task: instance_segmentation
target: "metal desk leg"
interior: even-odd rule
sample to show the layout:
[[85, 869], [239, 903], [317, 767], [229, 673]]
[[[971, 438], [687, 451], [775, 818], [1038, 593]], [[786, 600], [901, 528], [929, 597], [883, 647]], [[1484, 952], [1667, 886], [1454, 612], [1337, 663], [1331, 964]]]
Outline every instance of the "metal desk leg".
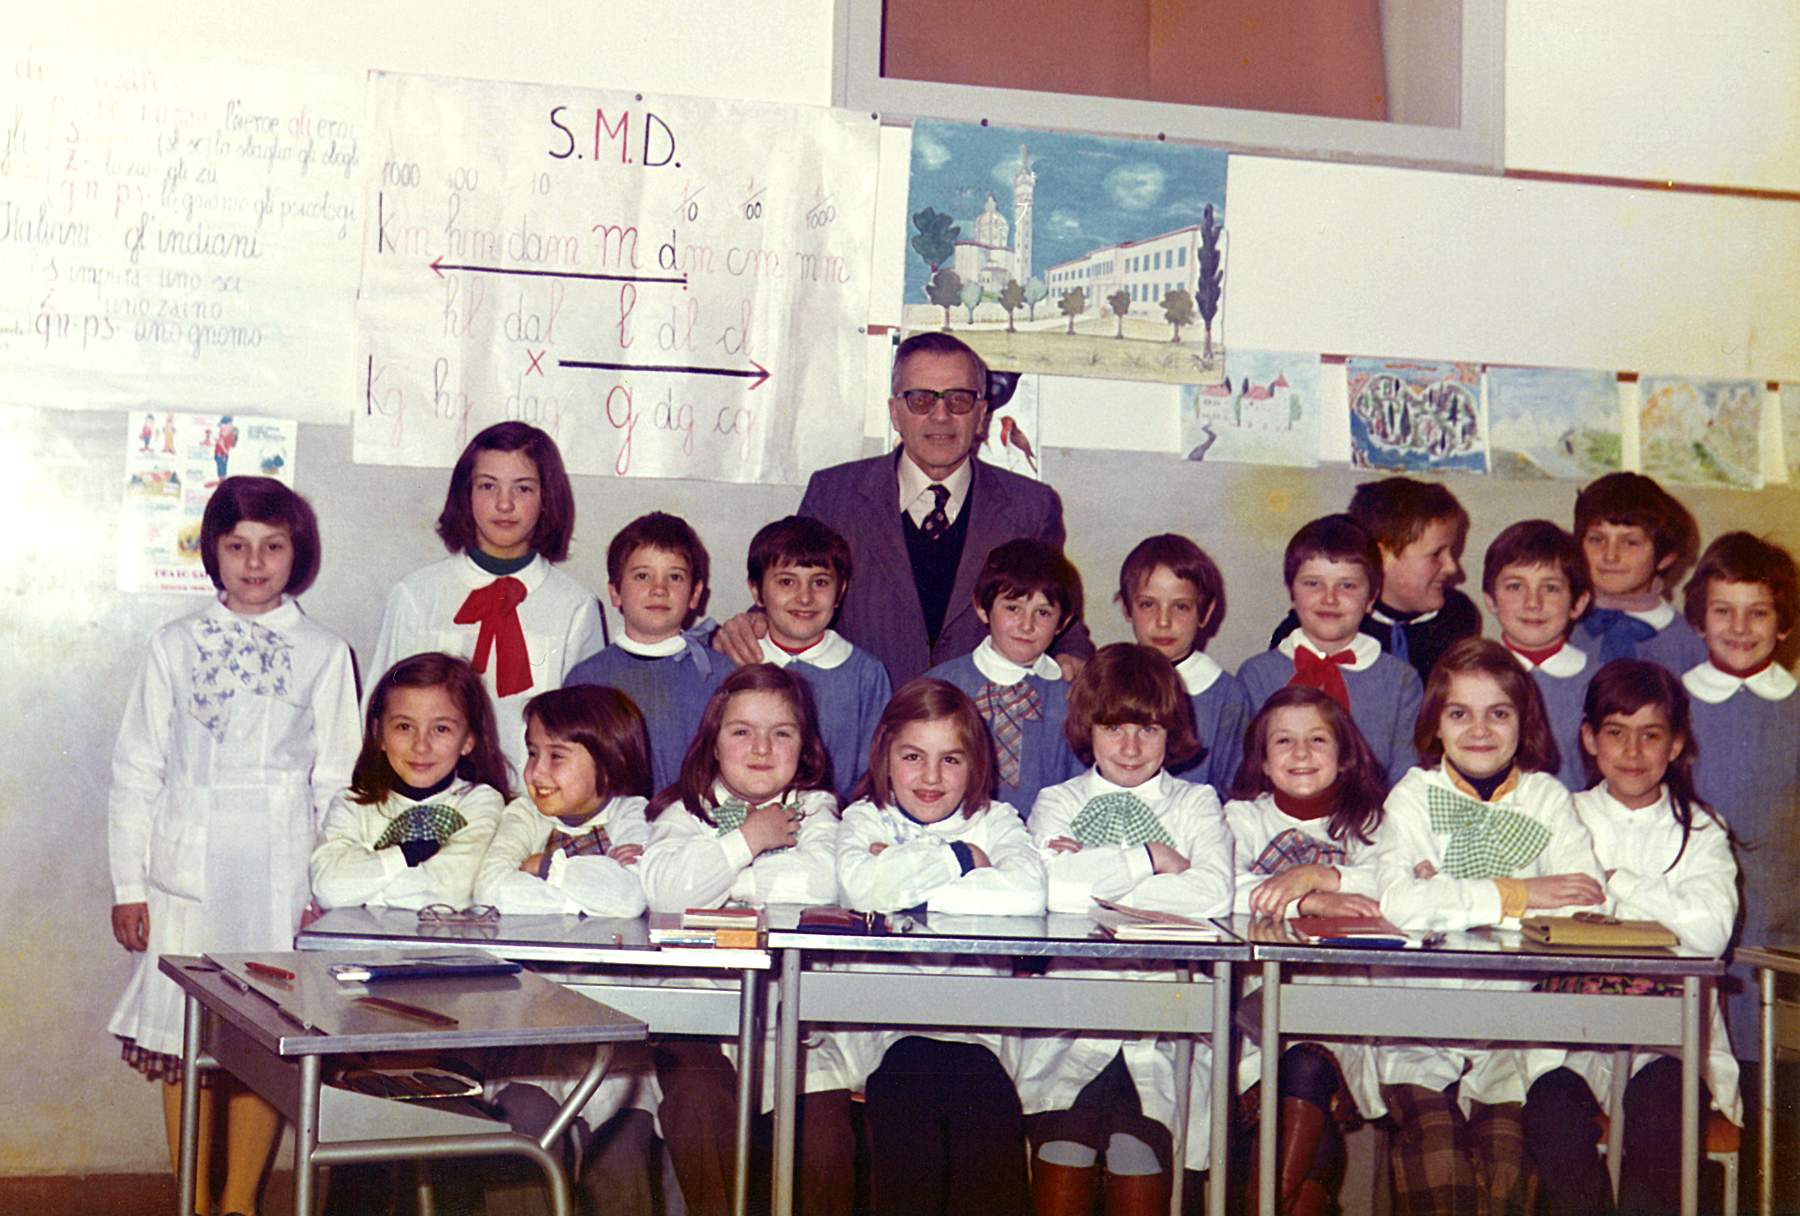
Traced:
[[[1193, 1081], [1194, 1037], [1181, 1035], [1174, 1038], [1173, 1076], [1177, 1091], [1175, 1095], [1172, 1130], [1170, 1209], [1171, 1216], [1181, 1216], [1184, 1196], [1184, 1170], [1191, 1127], [1191, 1097]], [[1182, 966], [1177, 972], [1180, 982], [1195, 983], [1196, 968], [1192, 963]]]
[[1234, 976], [1230, 962], [1221, 961], [1213, 963], [1213, 1028], [1208, 1191], [1206, 1211], [1210, 1214], [1224, 1214], [1227, 1205], [1229, 1111], [1234, 1093], [1236, 1072], [1231, 1054], [1232, 1004]]
[[1697, 1211], [1697, 1192], [1699, 1157], [1699, 1097], [1701, 980], [1695, 976], [1687, 976], [1682, 981], [1682, 1006], [1681, 1153], [1680, 1213], [1684, 1216], [1694, 1216]]
[[197, 998], [189, 993], [185, 999], [183, 1058], [183, 1090], [181, 1099], [178, 1159], [178, 1216], [189, 1216], [197, 1210], [195, 1202], [197, 1186], [196, 1171], [199, 1125], [200, 1070], [198, 1066], [205, 1012]]
[[1261, 1082], [1258, 1140], [1258, 1193], [1257, 1200], [1259, 1216], [1276, 1216], [1280, 1046], [1279, 1019], [1280, 964], [1266, 960], [1262, 965], [1261, 1050]]
[[322, 1058], [318, 1055], [299, 1056], [300, 1079], [294, 1130], [294, 1200], [293, 1209], [295, 1216], [313, 1216], [315, 1209], [315, 1185], [313, 1155], [317, 1147], [322, 1065]]
[[799, 1082], [798, 1038], [802, 951], [790, 949], [782, 951], [776, 1051], [772, 1201], [772, 1216], [791, 1216], [794, 1200], [795, 1139]]
[[1761, 1112], [1758, 1149], [1761, 1184], [1759, 1209], [1762, 1216], [1770, 1216], [1774, 1209], [1775, 1176], [1774, 1171], [1776, 1042], [1775, 1023], [1776, 973], [1771, 967], [1758, 970], [1760, 1059], [1758, 1069], [1759, 1100]]
[[754, 1116], [760, 1106], [760, 1089], [757, 1083], [757, 1066], [761, 1055], [757, 1032], [757, 1016], [761, 995], [760, 972], [751, 968], [740, 972], [740, 1014], [737, 1104], [734, 1142], [736, 1159], [733, 1181], [732, 1209], [734, 1216], [746, 1216], [748, 1208], [748, 1187], [751, 1164], [751, 1129]]

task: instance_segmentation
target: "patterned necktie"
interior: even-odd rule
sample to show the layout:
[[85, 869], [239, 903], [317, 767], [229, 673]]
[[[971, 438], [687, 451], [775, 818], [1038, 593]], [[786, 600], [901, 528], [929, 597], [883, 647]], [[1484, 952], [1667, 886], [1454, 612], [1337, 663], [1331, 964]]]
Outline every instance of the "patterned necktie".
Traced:
[[926, 539], [935, 541], [943, 536], [950, 526], [950, 522], [946, 509], [951, 493], [947, 486], [933, 482], [928, 488], [934, 499], [933, 505], [920, 525], [920, 531]]
[[532, 682], [529, 653], [517, 610], [528, 592], [520, 580], [507, 575], [471, 592], [453, 618], [456, 624], [479, 623], [480, 627], [471, 666], [477, 674], [486, 673], [491, 650], [496, 652], [496, 690], [502, 698], [531, 689]]
[[1427, 790], [1427, 806], [1430, 828], [1434, 833], [1448, 833], [1442, 872], [1451, 877], [1466, 879], [1489, 879], [1510, 877], [1536, 859], [1550, 841], [1550, 830], [1538, 821], [1517, 812], [1487, 804], [1434, 785]]
[[1113, 791], [1091, 798], [1070, 823], [1068, 835], [1084, 846], [1116, 846], [1139, 847], [1153, 842], [1176, 848], [1176, 842], [1150, 805], [1137, 795], [1124, 791]]
[[[722, 837], [741, 827], [754, 808], [749, 804], [737, 798], [728, 798], [713, 809], [711, 814], [715, 824], [715, 837]], [[765, 804], [764, 805], [779, 805], [784, 812], [792, 814], [798, 812], [798, 806], [789, 804]], [[792, 846], [783, 846], [776, 849], [765, 850], [762, 855], [766, 856], [785, 851]]]
[[286, 638], [262, 625], [236, 618], [222, 621], [203, 616], [196, 628], [196, 655], [191, 674], [190, 713], [222, 744], [225, 740], [230, 718], [230, 704], [239, 692], [285, 698], [292, 681], [292, 645]]
[[1006, 687], [987, 681], [975, 700], [978, 711], [988, 724], [995, 747], [1000, 785], [1015, 787], [1020, 783], [1022, 764], [1022, 735], [1025, 722], [1041, 720], [1043, 715], [1043, 697], [1029, 678], [1024, 678]]
[[465, 817], [453, 807], [445, 804], [433, 803], [412, 806], [392, 820], [374, 846], [375, 851], [412, 841], [434, 841], [442, 844], [467, 825]]
[[552, 827], [544, 847], [540, 850], [541, 858], [538, 877], [546, 879], [554, 854], [561, 852], [571, 857], [580, 856], [605, 856], [610, 850], [610, 841], [603, 826], [597, 825], [571, 834]]
[[1345, 649], [1324, 657], [1319, 656], [1302, 644], [1296, 648], [1294, 655], [1295, 672], [1288, 684], [1313, 688], [1323, 692], [1339, 704], [1347, 713], [1350, 709], [1350, 696], [1340, 668], [1355, 663], [1354, 650]]
[[1587, 631], [1601, 638], [1598, 662], [1601, 666], [1616, 659], [1633, 657], [1637, 645], [1655, 636], [1657, 629], [1647, 622], [1618, 609], [1592, 609], [1586, 615], [1583, 623]]
[[1268, 843], [1250, 866], [1250, 873], [1274, 875], [1302, 865], [1344, 865], [1347, 861], [1347, 851], [1341, 847], [1295, 828], [1289, 828], [1279, 833]]

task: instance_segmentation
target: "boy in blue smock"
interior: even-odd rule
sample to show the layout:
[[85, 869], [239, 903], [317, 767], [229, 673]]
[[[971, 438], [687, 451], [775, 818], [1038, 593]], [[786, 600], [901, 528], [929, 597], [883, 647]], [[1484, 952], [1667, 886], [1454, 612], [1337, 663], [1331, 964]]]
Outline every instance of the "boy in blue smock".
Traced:
[[878, 720], [892, 693], [885, 665], [829, 627], [850, 583], [853, 557], [843, 536], [819, 520], [794, 514], [764, 526], [752, 539], [747, 560], [749, 590], [757, 607], [764, 612], [770, 629], [760, 643], [765, 661], [790, 670], [807, 685], [814, 703], [814, 716], [831, 763], [831, 785], [842, 805], [867, 770], [870, 745]]
[[617, 688], [632, 700], [645, 718], [653, 790], [673, 785], [706, 703], [733, 664], [684, 630], [704, 601], [709, 570], [708, 553], [688, 522], [669, 513], [651, 512], [632, 521], [614, 537], [606, 552], [610, 604], [620, 613], [623, 636], [570, 671], [564, 685], [596, 684]]
[[1284, 553], [1284, 576], [1299, 625], [1271, 649], [1244, 662], [1237, 675], [1256, 709], [1279, 689], [1292, 683], [1318, 688], [1344, 707], [1374, 752], [1391, 788], [1417, 761], [1412, 736], [1423, 694], [1423, 685], [1410, 664], [1384, 651], [1380, 642], [1363, 630], [1363, 621], [1382, 592], [1382, 556], [1370, 534], [1348, 515], [1337, 514], [1314, 519], [1296, 532]]
[[1216, 632], [1223, 618], [1224, 576], [1207, 553], [1186, 536], [1170, 533], [1147, 537], [1128, 554], [1120, 570], [1118, 601], [1138, 643], [1159, 650], [1175, 667], [1193, 707], [1197, 735], [1203, 749], [1197, 757], [1169, 768], [1170, 773], [1187, 781], [1210, 785], [1224, 798], [1236, 777], [1252, 712], [1249, 698], [1240, 682], [1203, 651], [1206, 643]]
[[1058, 635], [1082, 614], [1082, 591], [1079, 574], [1057, 547], [1037, 540], [1014, 539], [991, 550], [975, 585], [976, 613], [989, 632], [972, 653], [937, 666], [925, 674], [958, 686], [974, 700], [995, 747], [994, 798], [1009, 804], [1027, 819], [1040, 791], [1086, 771], [1064, 737], [1063, 725], [1067, 712], [1067, 689], [1057, 662], [1046, 653]]
[[1675, 585], [1697, 549], [1697, 527], [1689, 511], [1653, 479], [1637, 473], [1622, 472], [1603, 475], [1581, 491], [1575, 504], [1573, 533], [1584, 551], [1593, 603], [1571, 639], [1603, 666], [1616, 658], [1639, 658], [1658, 663], [1678, 676], [1707, 658], [1707, 650], [1694, 629], [1668, 602]]
[[1590, 655], [1567, 641], [1574, 621], [1587, 607], [1589, 593], [1583, 552], [1572, 536], [1550, 521], [1538, 519], [1518, 522], [1503, 530], [1484, 555], [1482, 587], [1487, 606], [1500, 622], [1501, 642], [1532, 678], [1541, 693], [1560, 761], [1555, 775], [1571, 792], [1588, 788], [1580, 737], [1587, 686], [1600, 666]]

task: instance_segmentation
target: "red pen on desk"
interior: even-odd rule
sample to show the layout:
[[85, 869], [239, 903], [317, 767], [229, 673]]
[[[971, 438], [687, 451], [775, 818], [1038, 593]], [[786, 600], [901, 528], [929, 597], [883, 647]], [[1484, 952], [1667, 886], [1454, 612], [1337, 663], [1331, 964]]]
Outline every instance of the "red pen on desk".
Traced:
[[243, 964], [246, 971], [252, 974], [280, 980], [291, 981], [296, 980], [296, 974], [284, 968], [256, 961], [247, 961]]

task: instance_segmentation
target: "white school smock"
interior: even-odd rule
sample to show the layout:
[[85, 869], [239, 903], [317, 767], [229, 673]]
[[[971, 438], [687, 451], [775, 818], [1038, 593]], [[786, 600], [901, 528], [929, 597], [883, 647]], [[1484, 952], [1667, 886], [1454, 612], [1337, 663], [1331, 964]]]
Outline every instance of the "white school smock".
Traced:
[[[1501, 897], [1492, 878], [1455, 878], [1444, 872], [1445, 850], [1452, 833], [1433, 830], [1427, 803], [1433, 787], [1468, 797], [1440, 765], [1431, 769], [1413, 768], [1389, 794], [1375, 851], [1381, 910], [1398, 927], [1411, 931], [1458, 930], [1501, 923]], [[1458, 1099], [1467, 1115], [1470, 1102], [1522, 1102], [1533, 1077], [1525, 1053], [1516, 1049], [1490, 1049], [1459, 1043], [1377, 1040], [1376, 1055], [1382, 1084], [1415, 1084], [1439, 1090], [1462, 1078]], [[1547, 840], [1536, 856], [1503, 877], [1525, 879], [1578, 872], [1604, 881], [1589, 832], [1575, 814], [1568, 791], [1549, 773], [1521, 772], [1513, 785], [1486, 804], [1490, 810], [1514, 812], [1538, 823], [1547, 831]], [[1458, 987], [1527, 990], [1533, 980], [1408, 977], [1402, 972], [1378, 982], [1398, 988]], [[1414, 870], [1425, 862], [1438, 872], [1423, 879]], [[1533, 909], [1532, 914], [1556, 914], [1563, 910]]]
[[[516, 609], [530, 660], [531, 686], [504, 699], [497, 694], [497, 641], [481, 678], [494, 707], [500, 747], [520, 777], [526, 761], [522, 707], [535, 695], [561, 688], [569, 669], [603, 647], [603, 631], [596, 598], [587, 588], [537, 554], [527, 566], [510, 576], [524, 584], [527, 593]], [[480, 630], [479, 622], [459, 626], [453, 620], [470, 593], [501, 578], [482, 569], [463, 552], [413, 571], [393, 587], [387, 598], [374, 655], [371, 660], [365, 697], [394, 663], [415, 654], [438, 651], [472, 661]]]
[[[1045, 870], [1017, 811], [1008, 804], [990, 801], [985, 809], [966, 817], [959, 808], [941, 821], [924, 825], [896, 805], [882, 807], [866, 799], [845, 808], [837, 844], [837, 875], [843, 903], [857, 911], [889, 913], [924, 905], [931, 916], [1041, 916], [1045, 909]], [[842, 1037], [859, 1087], [877, 1067], [889, 1046], [907, 1036], [974, 1043], [992, 1052], [1015, 1082], [1019, 1072], [1019, 1033], [909, 1026], [850, 1032]], [[913, 955], [902, 961], [886, 956], [863, 956], [849, 966], [854, 971], [1010, 975], [1010, 966], [989, 960], [947, 955]], [[951, 845], [961, 842], [980, 848], [992, 864], [964, 873]], [[877, 843], [889, 846], [877, 855], [869, 850]]]
[[644, 817], [645, 798], [624, 795], [610, 799], [577, 829], [541, 813], [529, 796], [520, 796], [506, 807], [477, 870], [473, 893], [475, 903], [494, 905], [502, 914], [581, 914], [604, 918], [631, 919], [642, 915], [647, 906], [636, 863], [623, 865], [609, 855], [570, 855], [559, 850], [552, 858], [545, 878], [519, 870], [525, 859], [543, 851], [553, 829], [574, 835], [598, 828], [604, 831], [611, 850], [624, 845], [646, 846], [650, 834]]
[[[321, 908], [363, 905], [415, 909], [440, 902], [460, 909], [472, 903], [475, 875], [505, 806], [501, 794], [489, 786], [456, 779], [442, 792], [417, 802], [396, 791], [380, 803], [365, 805], [353, 801], [347, 789], [333, 800], [310, 864], [314, 895]], [[410, 867], [399, 844], [374, 848], [394, 819], [416, 806], [446, 806], [460, 814], [466, 822], [429, 859]]]
[[[1038, 799], [1028, 826], [1048, 874], [1048, 910], [1086, 915], [1097, 897], [1203, 919], [1229, 914], [1233, 886], [1233, 847], [1213, 788], [1160, 773], [1135, 788], [1117, 786], [1091, 767], [1086, 774], [1045, 790]], [[1144, 1114], [1173, 1129], [1176, 1104], [1175, 1038], [1155, 1035], [1054, 1033], [1033, 1031], [1023, 1034], [1018, 1088], [1026, 1115], [1071, 1108], [1079, 1094], [1121, 1051]], [[1074, 853], [1051, 850], [1049, 841], [1070, 835], [1072, 822], [1093, 799], [1116, 793], [1132, 794], [1149, 805], [1190, 867], [1180, 874], [1155, 874], [1145, 846], [1087, 846]], [[1195, 1037], [1187, 1168], [1205, 1169], [1210, 1139], [1211, 1044], [1208, 1038]], [[1054, 960], [1048, 972], [1058, 978], [1174, 980], [1174, 967], [1151, 965], [1134, 967], [1075, 960]], [[1195, 994], [1209, 991], [1210, 979], [1194, 984]]]
[[[1673, 817], [1666, 785], [1657, 804], [1633, 811], [1611, 797], [1603, 783], [1572, 798], [1577, 813], [1592, 834], [1600, 864], [1613, 872], [1606, 884], [1608, 912], [1623, 919], [1654, 919], [1677, 934], [1684, 949], [1721, 956], [1729, 943], [1738, 908], [1737, 867], [1726, 830], [1702, 809], [1695, 807], [1690, 835], [1683, 850], [1680, 828]], [[1744, 1123], [1738, 1068], [1715, 990], [1708, 990], [1706, 1076], [1715, 1107], [1735, 1124]], [[1534, 1077], [1562, 1062], [1585, 1078], [1603, 1107], [1610, 1097], [1613, 1057], [1611, 1050], [1571, 1051], [1545, 1047], [1549, 1054], [1532, 1070]], [[1631, 1076], [1661, 1055], [1676, 1054], [1667, 1048], [1633, 1051]]]
[[[1339, 872], [1339, 893], [1377, 897], [1374, 846], [1348, 833], [1343, 841], [1331, 839], [1328, 816], [1308, 821], [1293, 818], [1281, 810], [1271, 792], [1253, 799], [1227, 802], [1223, 816], [1234, 837], [1238, 874], [1232, 912], [1250, 916], [1250, 894], [1271, 876], [1291, 867], [1263, 854], [1274, 844], [1279, 852], [1285, 838], [1304, 837], [1295, 843], [1321, 851], [1320, 864], [1332, 864]], [[1333, 1053], [1360, 1112], [1370, 1120], [1386, 1112], [1373, 1050], [1367, 1039], [1336, 1039], [1318, 1042]], [[1307, 984], [1366, 985], [1370, 981], [1365, 969], [1291, 966], [1284, 970], [1284, 982]], [[1261, 1054], [1256, 1028], [1248, 1028], [1242, 1040], [1238, 1069], [1238, 1089], [1241, 1093], [1261, 1080]], [[1299, 899], [1288, 904], [1286, 918], [1300, 916]], [[1246, 988], [1260, 986], [1260, 977]]]
[[156, 630], [144, 668], [127, 701], [115, 749], [106, 821], [114, 904], [148, 903], [151, 933], [108, 1028], [148, 1050], [174, 1055], [181, 1051], [184, 1003], [179, 988], [156, 969], [161, 954], [288, 949], [309, 896], [307, 865], [317, 827], [333, 794], [347, 783], [361, 743], [352, 658], [344, 640], [306, 617], [295, 600], [286, 597], [279, 606], [256, 616], [238, 616], [219, 601]]

